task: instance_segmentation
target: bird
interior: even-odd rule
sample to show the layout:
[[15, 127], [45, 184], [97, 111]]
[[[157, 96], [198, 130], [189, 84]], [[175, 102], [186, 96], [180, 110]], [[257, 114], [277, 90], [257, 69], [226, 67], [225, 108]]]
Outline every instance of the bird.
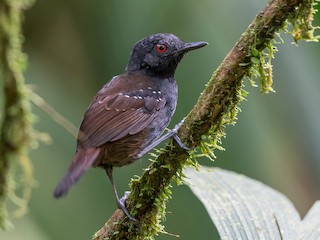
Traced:
[[118, 207], [122, 210], [130, 220], [137, 221], [130, 214], [125, 205], [125, 200], [119, 199], [113, 176], [113, 168], [129, 164], [140, 158], [146, 153], [163, 141], [171, 137], [176, 140], [180, 147], [188, 149], [181, 141], [177, 133], [182, 121], [166, 134], [162, 135], [170, 122], [177, 106], [178, 88], [174, 76], [178, 64], [187, 52], [206, 46], [208, 42], [184, 42], [176, 36], [170, 33], [158, 33], [146, 37], [140, 40], [134, 45], [126, 67], [124, 73], [113, 77], [109, 82], [105, 84], [95, 96], [85, 113], [79, 129], [75, 155], [65, 174], [55, 189], [53, 194], [56, 199], [66, 195], [71, 188], [90, 167], [99, 167], [104, 169], [111, 183]]

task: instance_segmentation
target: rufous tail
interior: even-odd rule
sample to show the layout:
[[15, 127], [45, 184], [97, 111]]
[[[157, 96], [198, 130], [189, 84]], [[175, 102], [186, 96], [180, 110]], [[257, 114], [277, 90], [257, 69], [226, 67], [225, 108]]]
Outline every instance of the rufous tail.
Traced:
[[100, 152], [100, 148], [87, 148], [87, 149], [79, 147], [71, 164], [64, 176], [55, 189], [53, 194], [55, 198], [59, 198], [65, 195], [66, 195], [69, 190], [80, 178], [84, 172], [90, 168], [98, 157]]

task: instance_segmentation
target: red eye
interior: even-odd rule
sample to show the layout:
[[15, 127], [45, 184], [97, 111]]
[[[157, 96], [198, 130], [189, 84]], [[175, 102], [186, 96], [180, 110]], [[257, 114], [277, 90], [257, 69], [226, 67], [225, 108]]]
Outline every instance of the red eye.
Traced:
[[158, 53], [163, 53], [167, 51], [168, 47], [164, 44], [157, 44], [155, 48]]

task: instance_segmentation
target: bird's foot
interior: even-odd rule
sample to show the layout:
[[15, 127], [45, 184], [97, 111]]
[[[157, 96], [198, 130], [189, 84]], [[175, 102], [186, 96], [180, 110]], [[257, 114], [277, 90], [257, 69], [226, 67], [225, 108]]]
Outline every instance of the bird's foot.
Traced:
[[180, 148], [184, 149], [188, 151], [193, 149], [194, 148], [187, 147], [181, 140], [177, 134], [173, 135], [172, 138], [176, 141]]
[[162, 142], [167, 139], [169, 138], [173, 138], [178, 144], [180, 147], [186, 150], [190, 150], [193, 148], [190, 148], [183, 144], [181, 140], [177, 135], [177, 133], [180, 127], [184, 121], [184, 118], [180, 123], [176, 125], [173, 129], [169, 131], [158, 139], [143, 149], [137, 154], [132, 158], [137, 159], [138, 159], [142, 157], [145, 154]]
[[124, 196], [120, 199], [117, 201], [118, 208], [122, 210], [131, 222], [132, 221], [137, 222], [138, 220], [131, 216], [127, 208], [126, 207], [126, 201], [130, 193], [130, 191], [125, 191]]
[[172, 133], [172, 138], [176, 141], [180, 148], [187, 150], [191, 150], [194, 148], [190, 148], [185, 145], [181, 140], [177, 134], [177, 133], [179, 129], [183, 123], [185, 119], [184, 117], [170, 132]]

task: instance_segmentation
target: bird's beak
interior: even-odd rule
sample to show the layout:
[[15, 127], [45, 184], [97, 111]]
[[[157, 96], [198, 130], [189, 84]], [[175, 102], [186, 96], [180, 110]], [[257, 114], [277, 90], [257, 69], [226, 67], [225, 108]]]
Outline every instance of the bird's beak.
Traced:
[[183, 47], [182, 45], [182, 49], [181, 47], [177, 52], [181, 52], [185, 53], [205, 46], [209, 44], [206, 42], [188, 42], [190, 43], [185, 43]]

